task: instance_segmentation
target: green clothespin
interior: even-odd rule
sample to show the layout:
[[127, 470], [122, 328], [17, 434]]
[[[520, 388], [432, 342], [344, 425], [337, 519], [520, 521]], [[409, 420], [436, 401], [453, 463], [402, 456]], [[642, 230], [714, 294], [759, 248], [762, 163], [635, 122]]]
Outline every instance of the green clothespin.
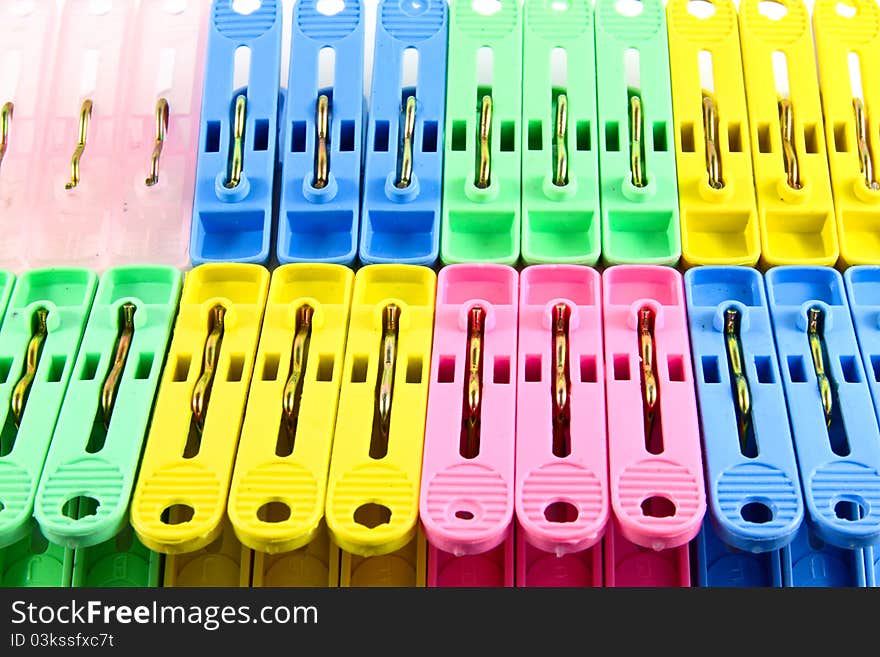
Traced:
[[589, 0], [531, 0], [524, 5], [523, 81], [522, 230], [522, 258], [527, 263], [556, 263], [595, 264], [601, 253], [598, 178], [598, 158], [596, 148], [596, 87], [593, 13]]
[[[128, 506], [161, 370], [181, 290], [181, 274], [177, 269], [163, 266], [124, 266], [107, 270], [101, 278], [76, 361], [75, 374], [68, 387], [42, 474], [34, 507], [34, 515], [43, 532], [51, 541], [74, 548], [87, 547], [110, 541], [128, 527]], [[67, 507], [73, 499], [82, 501], [79, 517], [69, 514]]]
[[92, 271], [76, 268], [32, 270], [20, 276], [14, 286], [0, 333], [0, 360], [5, 376], [0, 377], [0, 516], [0, 547], [9, 546], [28, 536], [31, 530], [33, 506], [39, 480], [97, 284], [97, 275]]
[[126, 525], [115, 538], [95, 546], [76, 549], [74, 558], [72, 583], [73, 587], [159, 587], [161, 572], [161, 554], [149, 550], [140, 543], [130, 525]]
[[443, 181], [443, 215], [441, 235], [441, 258], [445, 263], [470, 262], [516, 263], [520, 254], [520, 149], [522, 32], [518, 0], [500, 0], [495, 13], [485, 14], [473, 9], [472, 0], [453, 0], [450, 15], [447, 81], [445, 147], [445, 169]]
[[49, 542], [40, 532], [36, 525], [31, 525], [27, 534], [16, 542], [0, 550], [0, 587], [69, 587], [71, 582], [74, 554], [73, 550]]
[[598, 117], [600, 121], [600, 165], [603, 257], [608, 264], [629, 263], [675, 265], [681, 253], [671, 97], [671, 92], [664, 5], [660, 0], [595, 0]]

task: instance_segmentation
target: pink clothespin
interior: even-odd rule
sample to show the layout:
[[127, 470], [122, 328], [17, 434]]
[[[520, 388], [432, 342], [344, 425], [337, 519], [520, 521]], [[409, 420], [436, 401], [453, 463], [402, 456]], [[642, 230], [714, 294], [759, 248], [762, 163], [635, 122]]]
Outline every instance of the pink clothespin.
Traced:
[[29, 175], [34, 187], [29, 226], [28, 266], [71, 266], [98, 267], [107, 248], [114, 205], [123, 181], [116, 140], [120, 98], [119, 89], [129, 67], [123, 56], [130, 41], [135, 4], [126, 0], [110, 0], [106, 3], [95, 3], [90, 0], [67, 0], [63, 11], [48, 101], [37, 114], [36, 122], [43, 134], [39, 155], [31, 160]]
[[29, 249], [26, 245], [26, 230], [33, 217], [34, 208], [32, 195], [35, 181], [29, 178], [39, 163], [38, 148], [44, 128], [40, 123], [39, 115], [45, 108], [49, 82], [47, 70], [51, 61], [55, 43], [56, 13], [55, 2], [36, 3], [20, 0], [10, 0], [0, 3], [0, 23], [3, 27], [0, 42], [0, 153], [0, 224], [4, 229], [3, 238], [0, 242], [0, 269], [18, 271], [24, 268], [26, 256]]
[[605, 535], [605, 587], [690, 587], [690, 565], [688, 544], [658, 551], [636, 545], [623, 537], [616, 522], [611, 522]]
[[445, 267], [438, 276], [437, 299], [420, 502], [420, 515], [429, 544], [428, 563], [428, 586], [513, 585], [513, 536], [518, 275], [512, 267], [492, 264], [462, 264]]
[[611, 503], [622, 537], [640, 546], [659, 551], [684, 545], [699, 532], [706, 506], [699, 434], [682, 279], [681, 274], [672, 268], [643, 265], [622, 265], [609, 268], [603, 273], [603, 290], [605, 357], [607, 368], [607, 410]]
[[115, 141], [116, 162], [121, 169], [119, 199], [114, 202], [108, 249], [102, 265], [130, 264], [133, 260], [189, 268], [189, 245], [207, 36], [209, 2], [194, 0], [171, 4], [164, 0], [141, 0], [136, 21], [136, 29], [128, 49], [128, 75], [119, 89], [119, 137]]
[[520, 280], [515, 509], [517, 518], [517, 584], [521, 586], [567, 585], [571, 586], [602, 585], [601, 549], [591, 550], [602, 538], [609, 515], [605, 405], [605, 383], [602, 344], [602, 312], [600, 275], [592, 268], [573, 265], [537, 265], [522, 270]]

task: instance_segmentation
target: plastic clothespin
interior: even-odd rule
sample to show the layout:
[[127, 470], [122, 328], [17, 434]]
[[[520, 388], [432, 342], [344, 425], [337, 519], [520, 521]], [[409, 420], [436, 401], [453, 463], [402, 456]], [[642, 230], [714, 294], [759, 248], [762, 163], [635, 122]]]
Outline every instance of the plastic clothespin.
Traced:
[[683, 260], [688, 265], [754, 265], [760, 257], [760, 239], [748, 127], [748, 121], [736, 5], [730, 0], [713, 0], [703, 5], [713, 11], [708, 17], [691, 14], [689, 0], [672, 0], [666, 7], [669, 42], [671, 85], [675, 122], [674, 126]]
[[72, 581], [74, 557], [74, 550], [47, 541], [36, 525], [29, 525], [22, 538], [0, 550], [0, 587], [69, 587]]
[[[109, 269], [101, 277], [73, 370], [75, 374], [68, 385], [43, 468], [34, 508], [34, 515], [44, 535], [52, 542], [71, 547], [87, 547], [110, 541], [128, 526], [128, 507], [157, 386], [180, 295], [181, 275], [177, 269], [159, 266], [131, 266]], [[67, 505], [77, 500], [80, 505], [79, 515], [68, 513]]]
[[163, 581], [162, 587], [249, 587], [251, 580], [251, 571], [254, 553], [240, 544], [228, 520], [221, 521], [220, 531], [216, 537], [205, 546], [195, 550], [172, 554], [168, 554], [165, 558]]
[[830, 545], [821, 540], [812, 529], [810, 523], [804, 523], [791, 543], [782, 550], [782, 567], [783, 585], [787, 587], [864, 587], [868, 585], [865, 555], [871, 549], [847, 549]]
[[326, 525], [322, 520], [308, 543], [295, 550], [273, 554], [257, 551], [253, 551], [253, 569], [251, 585], [255, 587], [328, 587], [335, 588], [339, 586], [340, 550], [331, 544]]
[[631, 542], [655, 550], [678, 547], [690, 541], [700, 529], [706, 506], [697, 412], [692, 373], [682, 275], [672, 268], [644, 265], [622, 265], [607, 269], [603, 274], [605, 361], [609, 371], [606, 383], [611, 502], [621, 536]]
[[46, 105], [49, 86], [49, 76], [45, 74], [53, 60], [56, 22], [56, 2], [35, 3], [24, 0], [0, 3], [0, 22], [3, 26], [3, 37], [0, 41], [0, 61], [4, 62], [4, 77], [0, 78], [0, 223], [9, 228], [0, 242], [0, 267], [16, 271], [23, 269], [30, 251], [26, 240], [27, 228], [32, 219], [36, 182], [29, 177], [35, 167], [31, 160], [38, 158], [44, 128], [38, 123], [38, 116]]
[[880, 64], [880, 10], [872, 0], [852, 0], [845, 5], [834, 0], [819, 0], [814, 4], [813, 23], [819, 71], [822, 107], [841, 259], [844, 265], [873, 264], [880, 262], [880, 235], [874, 220], [880, 210], [880, 144], [877, 137], [880, 124], [880, 90], [874, 74]]
[[442, 183], [446, 77], [447, 5], [445, 0], [383, 0], [378, 7], [369, 121], [365, 145], [363, 222], [360, 239], [360, 260], [366, 263], [389, 263], [433, 265], [439, 254], [441, 192]]
[[[347, 0], [339, 13], [328, 17], [318, 10], [318, 0], [298, 0], [294, 8], [289, 75], [280, 142], [281, 188], [278, 228], [277, 257], [281, 263], [314, 261], [349, 264], [357, 255], [361, 185], [362, 139], [364, 119], [363, 58], [365, 13], [360, 0]], [[329, 71], [331, 77], [325, 80], [321, 75]]]
[[98, 267], [109, 248], [110, 230], [118, 206], [121, 168], [116, 141], [121, 109], [118, 93], [128, 67], [126, 43], [130, 41], [134, 22], [134, 4], [125, 0], [114, 0], [100, 4], [85, 0], [68, 0], [63, 9], [48, 101], [36, 117], [35, 122], [41, 132], [39, 155], [32, 158], [29, 176], [34, 186], [33, 203], [29, 206], [27, 263], [29, 267], [55, 267], [59, 266]]
[[739, 550], [721, 539], [714, 529], [708, 518], [695, 541], [695, 585], [702, 587], [782, 587], [781, 550], [755, 553]]
[[[3, 383], [0, 387], [0, 425], [2, 432], [0, 451], [0, 546], [8, 546], [30, 535], [35, 497], [56, 422], [63, 401], [97, 284], [97, 276], [89, 270], [57, 268], [30, 271], [19, 276], [11, 295], [0, 335], [0, 361], [3, 365]], [[65, 507], [74, 518], [77, 511], [77, 499]]]
[[433, 270], [420, 266], [383, 264], [366, 266], [356, 273], [328, 485], [326, 519], [332, 541], [342, 549], [340, 585], [424, 585], [424, 556], [418, 536], [419, 485], [428, 390], [427, 368], [430, 361], [436, 279]]
[[90, 547], [78, 548], [74, 551], [72, 582], [72, 587], [156, 587], [160, 585], [162, 562], [162, 555], [147, 549], [139, 541], [130, 525], [126, 524], [118, 535], [107, 541]]
[[[518, 364], [517, 373], [515, 510], [518, 523], [517, 537], [534, 550], [546, 553], [546, 562], [537, 570], [530, 568], [528, 573], [538, 577], [538, 570], [553, 574], [559, 584], [582, 585], [594, 556], [589, 549], [601, 541], [609, 515], [602, 322], [601, 281], [599, 273], [591, 268], [573, 265], [538, 265], [525, 268], [520, 274]], [[531, 555], [521, 548], [517, 553], [517, 563]]]
[[[193, 264], [212, 262], [263, 263], [268, 261], [272, 227], [276, 142], [281, 60], [282, 4], [281, 0], [263, 0], [259, 8], [247, 15], [237, 13], [228, 0], [214, 0], [211, 11], [207, 48], [190, 250]], [[240, 52], [250, 52], [249, 67], [244, 86], [236, 88], [235, 71]]]
[[740, 36], [750, 129], [750, 135], [762, 248], [762, 263], [767, 266], [784, 264], [833, 265], [838, 259], [839, 250], [822, 123], [822, 115], [809, 16], [802, 0], [785, 0], [785, 16], [773, 19], [761, 13], [760, 0], [742, 0], [740, 7]]
[[186, 278], [174, 330], [154, 409], [131, 507], [131, 522], [140, 540], [149, 548], [167, 554], [193, 552], [213, 542], [223, 530], [229, 486], [256, 352], [269, 281], [267, 269], [253, 264], [217, 264], [197, 266]]
[[442, 268], [438, 278], [438, 291], [420, 503], [421, 519], [429, 545], [429, 586], [493, 585], [513, 586], [513, 538], [517, 360], [517, 321], [519, 301], [519, 276], [512, 267], [494, 264], [471, 265], [461, 264]]
[[755, 269], [731, 266], [693, 268], [685, 274], [685, 282], [690, 336], [695, 370], [711, 518], [720, 539], [731, 546], [751, 552], [777, 550], [792, 539], [803, 519], [804, 511], [797, 466], [764, 285], [762, 275]]
[[327, 478], [334, 431], [354, 275], [350, 269], [339, 264], [287, 264], [275, 270], [272, 276], [251, 386], [229, 495], [228, 514], [239, 540], [248, 547], [264, 553], [277, 554], [301, 549], [315, 539], [323, 524]]
[[631, 542], [624, 537], [619, 523], [615, 520], [609, 524], [604, 541], [604, 566], [606, 587], [691, 587], [689, 544], [686, 543], [676, 547], [658, 550], [644, 547]]
[[520, 150], [522, 35], [519, 0], [501, 0], [495, 13], [486, 15], [474, 9], [472, 0], [455, 0], [450, 4], [449, 51], [447, 78], [445, 149], [441, 238], [441, 257], [444, 263], [483, 262], [515, 264], [520, 257], [520, 237], [521, 173]]
[[[597, 0], [595, 11], [597, 96], [600, 131], [600, 170], [603, 258], [607, 263], [676, 264], [681, 253], [674, 145], [669, 137], [673, 122], [665, 13], [661, 0], [644, 0], [629, 5], [612, 0]], [[630, 5], [642, 8], [638, 14], [621, 14]]]
[[843, 279], [838, 272], [831, 268], [789, 266], [770, 269], [765, 279], [783, 384], [785, 389], [806, 508], [817, 536], [827, 543], [844, 548], [864, 547], [880, 541], [880, 432], [858, 346]]
[[524, 4], [522, 101], [523, 105], [522, 206], [522, 257], [526, 263], [565, 263], [594, 264], [599, 258], [601, 251], [597, 152], [595, 148], [597, 119], [593, 11], [589, 0], [573, 0], [564, 4], [548, 0], [538, 0]]
[[145, 262], [189, 268], [189, 250], [203, 85], [209, 2], [191, 0], [183, 4], [170, 4], [164, 0], [142, 0], [139, 6], [133, 38], [128, 50], [129, 74], [119, 88], [119, 134], [116, 144], [117, 165], [120, 169], [119, 186], [120, 201], [114, 204], [107, 251], [103, 255], [105, 265], [130, 264], [135, 253]]

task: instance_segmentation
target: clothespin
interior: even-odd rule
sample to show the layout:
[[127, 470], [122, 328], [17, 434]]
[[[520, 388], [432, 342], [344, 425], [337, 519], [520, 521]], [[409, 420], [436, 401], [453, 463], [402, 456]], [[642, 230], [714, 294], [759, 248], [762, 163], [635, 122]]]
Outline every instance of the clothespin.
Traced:
[[869, 585], [869, 576], [873, 584], [873, 573], [866, 570], [866, 553], [870, 552], [871, 548], [848, 549], [831, 545], [819, 538], [808, 523], [804, 523], [793, 541], [782, 550], [782, 569], [783, 585], [787, 587], [864, 587]]
[[171, 588], [190, 587], [250, 587], [252, 562], [254, 553], [240, 544], [229, 522], [225, 519], [221, 522], [220, 533], [205, 546], [192, 551], [170, 554], [165, 557], [165, 562], [162, 586]]
[[74, 551], [72, 578], [71, 586], [76, 587], [156, 587], [160, 585], [162, 565], [162, 555], [149, 550], [140, 543], [130, 525], [127, 522], [123, 529], [112, 539], [90, 547], [78, 548]]
[[707, 518], [695, 541], [695, 585], [702, 587], [782, 587], [782, 575], [781, 550], [774, 550], [763, 552], [749, 552], [733, 547], [722, 539], [715, 530], [711, 521]]
[[604, 541], [604, 567], [606, 587], [691, 587], [689, 544], [658, 550], [653, 549], [636, 544], [626, 539], [621, 529], [621, 525], [615, 520], [609, 524]]
[[366, 263], [434, 264], [439, 254], [441, 189], [442, 183], [446, 77], [447, 7], [445, 0], [383, 0], [378, 8], [369, 119], [365, 144], [363, 222], [360, 239], [360, 260]]
[[30, 524], [22, 538], [0, 550], [0, 587], [69, 587], [72, 581], [74, 550], [49, 542], [41, 533], [37, 525]]

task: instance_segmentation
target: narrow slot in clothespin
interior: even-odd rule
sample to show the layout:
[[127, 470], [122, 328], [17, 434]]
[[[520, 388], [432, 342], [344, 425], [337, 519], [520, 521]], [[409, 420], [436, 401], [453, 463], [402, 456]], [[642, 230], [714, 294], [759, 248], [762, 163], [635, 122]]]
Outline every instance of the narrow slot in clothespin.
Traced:
[[865, 372], [843, 278], [831, 267], [789, 267], [772, 268], [765, 277], [773, 328], [788, 406], [798, 411], [789, 413], [804, 499], [812, 530], [822, 541], [841, 548], [863, 547], [876, 543], [880, 534], [880, 511], [873, 502], [880, 484], [880, 433]]
[[99, 6], [87, 0], [72, 0], [63, 6], [54, 61], [44, 72], [50, 79], [48, 99], [36, 118], [43, 136], [29, 175], [34, 182], [34, 197], [31, 207], [32, 219], [28, 224], [28, 266], [69, 266], [103, 268], [105, 255], [110, 251], [110, 228], [120, 212], [121, 166], [118, 149], [122, 105], [119, 90], [123, 87], [129, 60], [128, 48], [135, 26], [135, 12], [133, 3], [117, 0]]
[[396, 552], [406, 553], [417, 539], [419, 479], [428, 388], [427, 376], [434, 314], [435, 274], [428, 268], [406, 265], [369, 265], [356, 272], [327, 490], [326, 519], [332, 542], [343, 550], [341, 582], [351, 581], [354, 556], [377, 560], [375, 568], [397, 561]]
[[813, 23], [825, 133], [841, 259], [843, 265], [868, 265], [880, 262], [880, 254], [876, 242], [877, 228], [870, 219], [880, 207], [880, 141], [877, 134], [880, 123], [880, 90], [872, 73], [880, 63], [880, 11], [875, 3], [865, 0], [848, 0], [844, 3], [830, 0], [818, 0], [814, 6]]
[[[438, 278], [438, 291], [420, 504], [421, 518], [429, 545], [429, 561], [442, 560], [445, 565], [434, 573], [432, 584], [448, 585], [465, 584], [454, 573], [464, 576], [470, 562], [477, 571], [486, 570], [494, 559], [488, 557], [481, 568], [475, 555], [485, 555], [497, 549], [513, 554], [514, 481], [517, 360], [518, 275], [513, 268], [495, 264], [459, 265], [444, 267]], [[513, 581], [513, 561], [503, 560], [502, 583]], [[547, 387], [544, 397], [551, 398]]]
[[522, 206], [522, 256], [526, 263], [595, 264], [601, 252], [599, 208], [596, 101], [595, 31], [591, 4], [586, 0], [576, 0], [566, 3], [538, 2], [525, 4], [523, 11], [523, 39]]
[[356, 257], [360, 222], [362, 139], [365, 118], [363, 95], [363, 56], [365, 8], [360, 0], [347, 0], [342, 10], [330, 17], [318, 11], [318, 0], [300, 0], [294, 8], [291, 38], [290, 70], [284, 108], [283, 135], [279, 157], [281, 164], [280, 203], [276, 253], [279, 263], [316, 262], [350, 264]]
[[[33, 513], [44, 534], [50, 541], [77, 548], [89, 548], [111, 541], [129, 529], [128, 507], [180, 293], [181, 275], [177, 269], [163, 266], [123, 266], [107, 270], [101, 277], [73, 370], [76, 374], [72, 377], [63, 400], [41, 476]], [[89, 501], [95, 512], [73, 515], [65, 512], [65, 503], [76, 498]]]
[[[322, 529], [329, 468], [354, 276], [350, 269], [341, 265], [296, 263], [282, 266], [273, 273], [255, 366], [257, 374], [252, 380], [229, 495], [228, 516], [241, 543], [260, 552], [279, 555], [301, 549], [311, 553], [313, 542], [326, 541], [326, 529]], [[275, 473], [286, 473], [282, 481], [275, 478]], [[321, 558], [329, 554], [327, 545]]]
[[215, 540], [223, 529], [230, 480], [242, 424], [269, 282], [269, 274], [262, 266], [238, 263], [201, 265], [186, 276], [172, 338], [159, 387], [131, 505], [131, 522], [142, 544], [153, 550], [173, 555], [198, 550]]
[[[592, 563], [590, 554], [604, 535], [610, 509], [607, 470], [607, 437], [604, 406], [605, 391], [602, 346], [601, 279], [596, 270], [576, 265], [538, 265], [525, 268], [520, 275], [519, 305], [515, 511], [524, 547], [542, 552], [540, 560], [562, 580], [576, 586], [582, 565]], [[520, 549], [516, 556], [519, 565], [523, 559], [539, 559]]]
[[[761, 261], [765, 267], [786, 264], [809, 265], [833, 265], [838, 259], [839, 251], [831, 184], [829, 179], [818, 78], [815, 67], [804, 63], [815, 61], [815, 55], [808, 11], [800, 0], [786, 0], [783, 15], [772, 18], [763, 14], [760, 0], [744, 0], [740, 6], [740, 37], [758, 215], [762, 249]], [[848, 118], [853, 112], [849, 104]]]
[[[0, 487], [0, 546], [8, 546], [27, 536], [30, 531], [38, 487], [58, 416], [63, 402], [97, 285], [97, 277], [92, 271], [72, 268], [54, 268], [30, 271], [20, 276], [9, 300], [6, 317], [0, 330], [0, 359], [10, 362], [9, 374], [0, 388]], [[78, 499], [55, 499], [60, 512], [76, 517]]]
[[368, 122], [364, 147], [364, 195], [359, 253], [362, 262], [434, 265], [439, 255], [442, 177], [444, 159], [448, 13], [445, 0], [410, 1], [382, 0], [378, 10], [374, 51], [380, 55], [374, 58]]
[[[268, 260], [273, 222], [273, 193], [278, 129], [279, 85], [281, 65], [282, 5], [281, 0], [263, 0], [257, 9], [248, 14], [238, 13], [229, 0], [213, 0], [209, 19], [203, 89], [189, 252], [193, 264], [221, 262], [264, 263]], [[171, 111], [175, 112], [175, 103], [170, 101]]]
[[[603, 259], [609, 264], [677, 264], [681, 254], [678, 199], [676, 191], [676, 164], [672, 138], [673, 118], [665, 12], [661, 0], [644, 0], [636, 5], [642, 10], [636, 14], [626, 11], [626, 4], [611, 0], [597, 0], [595, 11], [598, 138], [601, 202], [601, 238]], [[633, 237], [636, 223], [639, 237]]]
[[717, 542], [751, 553], [773, 553], [792, 540], [803, 520], [804, 508], [784, 390], [781, 378], [763, 277], [754, 269], [732, 266], [697, 267], [684, 274], [689, 326], [703, 440], [704, 462], [707, 472], [709, 512], [711, 516], [704, 524], [704, 532], [711, 531], [713, 535], [704, 539], [708, 551]]
[[754, 265], [760, 257], [761, 246], [755, 197], [750, 138], [736, 5], [732, 0], [713, 0], [702, 5], [711, 10], [711, 15], [695, 15], [688, 0], [672, 0], [666, 7], [669, 47], [672, 100], [674, 111], [674, 138], [681, 227], [682, 255], [685, 265]]
[[[21, 12], [22, 2], [0, 2], [0, 22], [3, 26], [3, 37], [0, 41], [0, 59], [3, 63], [3, 73], [0, 77], [0, 204], [4, 225], [18, 227], [14, 230], [7, 230], [0, 244], [0, 268], [17, 272], [27, 266], [31, 250], [27, 238], [27, 228], [32, 220], [35, 187], [30, 173], [38, 170], [32, 160], [38, 159], [45, 130], [40, 118], [48, 101], [51, 65], [54, 53], [57, 8], [55, 3], [30, 3], [28, 13]], [[40, 168], [41, 180], [46, 171]]]
[[133, 37], [127, 47], [129, 63], [126, 81], [117, 88], [117, 98], [121, 108], [116, 152], [120, 169], [119, 200], [115, 203], [109, 243], [103, 263], [107, 267], [128, 264], [132, 252], [141, 253], [145, 262], [188, 268], [190, 262], [189, 249], [199, 136], [210, 6], [208, 2], [188, 2], [182, 7], [159, 0], [145, 0], [139, 3]]
[[691, 365], [684, 292], [680, 273], [672, 269], [654, 266], [622, 265], [607, 269], [603, 274], [603, 303], [605, 350], [605, 362], [610, 371], [607, 381], [609, 471], [611, 503], [621, 535], [629, 541], [645, 548], [663, 550], [684, 545], [699, 532], [706, 506], [698, 420]]
[[471, 0], [456, 0], [450, 4], [443, 190], [443, 202], [440, 251], [444, 263], [482, 262], [512, 265], [520, 258], [521, 164], [520, 160], [522, 88], [522, 22], [519, 2], [503, 0], [495, 13], [486, 16], [473, 7]]

